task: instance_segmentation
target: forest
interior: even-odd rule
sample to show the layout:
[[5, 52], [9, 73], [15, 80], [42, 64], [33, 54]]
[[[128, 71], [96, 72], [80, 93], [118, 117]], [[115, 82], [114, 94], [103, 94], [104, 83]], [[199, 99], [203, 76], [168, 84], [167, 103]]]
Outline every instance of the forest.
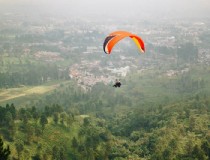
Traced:
[[83, 159], [90, 160], [121, 160], [125, 159], [146, 160], [172, 160], [176, 159], [185, 160], [210, 160], [210, 93], [209, 87], [210, 75], [209, 77], [210, 67], [197, 66], [191, 66], [188, 72], [184, 74], [179, 74], [170, 79], [159, 71], [155, 70], [141, 74], [133, 72], [128, 75], [123, 81], [124, 86], [118, 89], [99, 83], [93, 87], [91, 91], [86, 93], [74, 84], [73, 80], [61, 85], [53, 91], [46, 94], [26, 107], [16, 107], [15, 103], [8, 103], [0, 107], [0, 131], [1, 137], [0, 150], [0, 154], [8, 159], [57, 160], [79, 160]]

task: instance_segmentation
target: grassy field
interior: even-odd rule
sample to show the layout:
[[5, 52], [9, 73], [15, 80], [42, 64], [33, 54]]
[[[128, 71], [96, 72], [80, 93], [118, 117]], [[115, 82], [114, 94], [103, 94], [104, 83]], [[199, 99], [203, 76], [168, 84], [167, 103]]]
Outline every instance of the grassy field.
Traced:
[[0, 90], [0, 103], [1, 105], [5, 105], [7, 103], [15, 103], [17, 107], [18, 106], [24, 104], [28, 104], [26, 103], [35, 100], [37, 100], [44, 95], [51, 92], [60, 86], [60, 84], [64, 84], [69, 83], [68, 81], [62, 82], [64, 81], [58, 81], [54, 82], [46, 83], [45, 85], [35, 86], [23, 86], [19, 88], [15, 88], [3, 89]]

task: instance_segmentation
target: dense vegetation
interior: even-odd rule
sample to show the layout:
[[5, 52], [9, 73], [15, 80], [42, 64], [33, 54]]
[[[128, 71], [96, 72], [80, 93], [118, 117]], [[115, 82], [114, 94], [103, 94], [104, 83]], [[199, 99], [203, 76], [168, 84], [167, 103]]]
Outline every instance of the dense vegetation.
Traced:
[[94, 160], [145, 159], [170, 160], [174, 159], [187, 160], [208, 160], [210, 157], [210, 113], [209, 68], [201, 66], [190, 67], [189, 72], [182, 74], [181, 72], [172, 78], [168, 78], [161, 71], [157, 72], [156, 70], [140, 74], [132, 73], [123, 82], [124, 86], [118, 90], [100, 83], [94, 86], [91, 92], [85, 93], [74, 85], [74, 83], [70, 83], [61, 85], [54, 91], [45, 95], [42, 99], [33, 103], [26, 107], [16, 108], [15, 104], [11, 103], [0, 107], [0, 133], [5, 143], [10, 146], [11, 154], [9, 159], [55, 159], [59, 160], [66, 159], [79, 160], [81, 159]]
[[8, 145], [7, 148], [4, 148], [4, 143], [0, 137], [0, 158], [1, 160], [5, 160], [8, 159], [8, 158], [10, 154], [10, 149]]
[[45, 83], [50, 80], [54, 80], [63, 79], [67, 78], [68, 72], [67, 70], [61, 70], [59, 72], [59, 68], [56, 64], [46, 63], [38, 62], [40, 63], [25, 62], [21, 62], [21, 60], [17, 60], [19, 61], [14, 61], [13, 64], [6, 64], [8, 63], [2, 61], [2, 64], [0, 64], [1, 69], [0, 70], [0, 88], [6, 88], [17, 87], [25, 85], [40, 85]]

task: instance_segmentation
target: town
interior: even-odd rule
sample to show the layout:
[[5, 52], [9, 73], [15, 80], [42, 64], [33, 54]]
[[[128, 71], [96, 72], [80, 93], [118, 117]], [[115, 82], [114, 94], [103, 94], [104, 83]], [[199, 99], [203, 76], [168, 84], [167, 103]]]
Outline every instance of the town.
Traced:
[[[113, 84], [115, 80], [125, 77], [130, 72], [137, 72], [147, 70], [154, 68], [162, 68], [166, 76], [174, 76], [180, 73], [188, 72], [189, 63], [202, 63], [208, 65], [210, 64], [210, 47], [208, 43], [210, 39], [206, 39], [206, 35], [210, 35], [210, 23], [207, 19], [192, 21], [171, 20], [169, 19], [158, 22], [147, 22], [139, 20], [133, 25], [122, 22], [115, 23], [111, 21], [107, 24], [102, 21], [92, 21], [84, 19], [68, 18], [58, 19], [46, 16], [43, 21], [39, 20], [35, 23], [30, 22], [29, 20], [25, 19], [23, 15], [16, 15], [12, 13], [5, 13], [0, 21], [1, 25], [0, 31], [1, 31], [0, 37], [1, 41], [0, 46], [0, 53], [1, 57], [12, 56], [19, 58], [24, 57], [30, 57], [31, 61], [42, 61], [48, 63], [54, 63], [58, 65], [60, 71], [67, 69], [69, 78], [77, 81], [77, 84], [86, 91], [90, 91], [92, 87], [99, 82], [109, 85]], [[111, 32], [122, 28], [125, 30], [130, 30], [143, 38], [146, 46], [146, 53], [141, 54], [131, 40], [126, 39], [118, 44], [113, 50], [112, 55], [106, 55], [103, 51], [103, 42], [105, 37]], [[184, 58], [185, 62], [180, 70], [176, 68]], [[192, 55], [185, 55], [185, 50], [191, 48]]]

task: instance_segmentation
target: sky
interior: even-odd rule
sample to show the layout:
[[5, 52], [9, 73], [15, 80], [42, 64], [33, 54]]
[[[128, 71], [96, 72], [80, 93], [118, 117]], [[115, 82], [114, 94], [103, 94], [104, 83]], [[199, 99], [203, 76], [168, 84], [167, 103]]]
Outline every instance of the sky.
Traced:
[[210, 17], [210, 0], [0, 0], [0, 7], [1, 11], [6, 12], [13, 12], [14, 10], [20, 12], [25, 12], [29, 14], [32, 13], [48, 13], [55, 14], [70, 15], [75, 16], [75, 15], [83, 17], [88, 16], [109, 17], [115, 17], [122, 18], [131, 16], [136, 18], [151, 17], [159, 18], [167, 16], [178, 17]]

